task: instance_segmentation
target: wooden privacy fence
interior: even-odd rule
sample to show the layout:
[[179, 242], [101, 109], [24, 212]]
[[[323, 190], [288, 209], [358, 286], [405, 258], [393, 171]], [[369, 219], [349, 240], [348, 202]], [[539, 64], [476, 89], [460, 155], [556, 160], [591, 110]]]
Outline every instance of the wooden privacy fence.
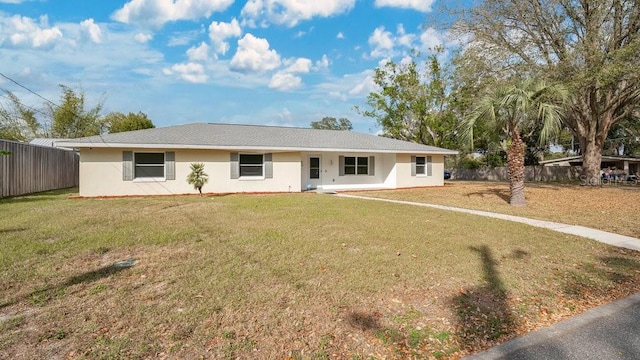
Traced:
[[79, 155], [73, 151], [56, 148], [38, 146], [10, 141], [0, 140], [0, 150], [11, 153], [4, 156], [0, 155], [0, 198], [23, 195], [32, 193], [78, 186], [79, 180]]
[[[580, 179], [581, 167], [563, 166], [555, 166], [551, 167], [539, 166], [525, 166], [525, 181], [576, 181]], [[478, 180], [501, 181], [508, 181], [508, 173], [506, 167], [489, 168], [485, 167], [476, 169], [462, 169], [460, 168], [452, 170], [452, 178], [462, 180]]]

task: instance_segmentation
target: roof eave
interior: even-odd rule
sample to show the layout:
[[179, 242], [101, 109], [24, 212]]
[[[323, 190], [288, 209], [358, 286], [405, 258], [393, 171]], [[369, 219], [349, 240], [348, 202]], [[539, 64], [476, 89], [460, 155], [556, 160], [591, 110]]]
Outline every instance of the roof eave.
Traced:
[[348, 148], [325, 148], [303, 147], [277, 147], [255, 146], [222, 146], [182, 144], [151, 144], [129, 143], [112, 143], [98, 142], [94, 143], [80, 142], [60, 142], [55, 145], [78, 149], [87, 148], [125, 148], [148, 149], [178, 149], [209, 150], [229, 150], [262, 151], [293, 152], [299, 151], [304, 152], [355, 152], [378, 153], [394, 153], [413, 154], [418, 153], [452, 155], [457, 155], [459, 151], [438, 148], [434, 149], [417, 149], [413, 150], [393, 149], [370, 149]]

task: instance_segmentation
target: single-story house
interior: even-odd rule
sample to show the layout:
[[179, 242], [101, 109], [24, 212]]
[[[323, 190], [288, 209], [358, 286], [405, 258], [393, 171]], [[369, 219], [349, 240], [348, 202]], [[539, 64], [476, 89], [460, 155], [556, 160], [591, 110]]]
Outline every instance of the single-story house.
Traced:
[[[602, 155], [601, 160], [601, 169], [614, 169], [621, 170], [628, 175], [636, 174], [640, 173], [640, 158], [631, 157], [611, 156]], [[572, 157], [567, 157], [544, 161], [540, 161], [539, 164], [545, 166], [582, 166], [582, 156], [570, 156]]]
[[458, 154], [451, 150], [350, 131], [326, 130], [286, 127], [200, 123], [101, 135], [64, 141], [57, 145], [77, 149], [80, 153], [80, 196], [112, 196], [178, 194], [193, 193], [193, 189], [186, 181], [192, 163], [203, 163], [209, 180], [202, 190], [208, 193], [262, 192], [298, 192], [310, 189], [327, 191], [365, 189], [391, 189], [408, 187], [441, 186], [444, 182], [444, 156]]

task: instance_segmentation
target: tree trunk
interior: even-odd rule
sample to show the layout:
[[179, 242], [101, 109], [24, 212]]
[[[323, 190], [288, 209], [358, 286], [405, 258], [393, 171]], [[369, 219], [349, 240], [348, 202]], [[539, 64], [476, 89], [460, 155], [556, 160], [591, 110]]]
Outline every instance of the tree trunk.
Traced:
[[525, 147], [520, 135], [517, 131], [514, 131], [511, 136], [511, 143], [507, 150], [507, 162], [510, 191], [510, 205], [521, 207], [526, 207], [525, 191], [524, 176], [525, 169], [524, 162], [524, 153]]
[[595, 141], [588, 141], [586, 144], [582, 157], [583, 157], [583, 161], [581, 183], [583, 185], [587, 185], [596, 186], [601, 184], [600, 172], [602, 152], [602, 147], [597, 145]]
[[583, 162], [581, 180], [581, 185], [587, 185], [596, 186], [601, 184], [600, 173], [602, 152], [606, 138], [610, 128], [615, 121], [612, 111], [607, 111], [603, 113], [596, 112], [598, 105], [592, 102], [589, 109], [594, 111], [582, 111], [587, 114], [573, 113], [577, 116], [576, 127], [576, 134], [580, 142]]

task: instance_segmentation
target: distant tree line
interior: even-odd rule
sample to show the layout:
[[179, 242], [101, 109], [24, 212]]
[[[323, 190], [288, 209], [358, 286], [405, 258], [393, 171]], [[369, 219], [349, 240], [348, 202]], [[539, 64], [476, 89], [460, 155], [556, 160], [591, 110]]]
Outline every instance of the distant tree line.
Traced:
[[353, 130], [352, 123], [347, 118], [343, 118], [337, 119], [334, 117], [324, 117], [322, 120], [316, 121], [311, 122], [311, 128], [315, 129], [334, 130], [345, 130], [349, 131]]

